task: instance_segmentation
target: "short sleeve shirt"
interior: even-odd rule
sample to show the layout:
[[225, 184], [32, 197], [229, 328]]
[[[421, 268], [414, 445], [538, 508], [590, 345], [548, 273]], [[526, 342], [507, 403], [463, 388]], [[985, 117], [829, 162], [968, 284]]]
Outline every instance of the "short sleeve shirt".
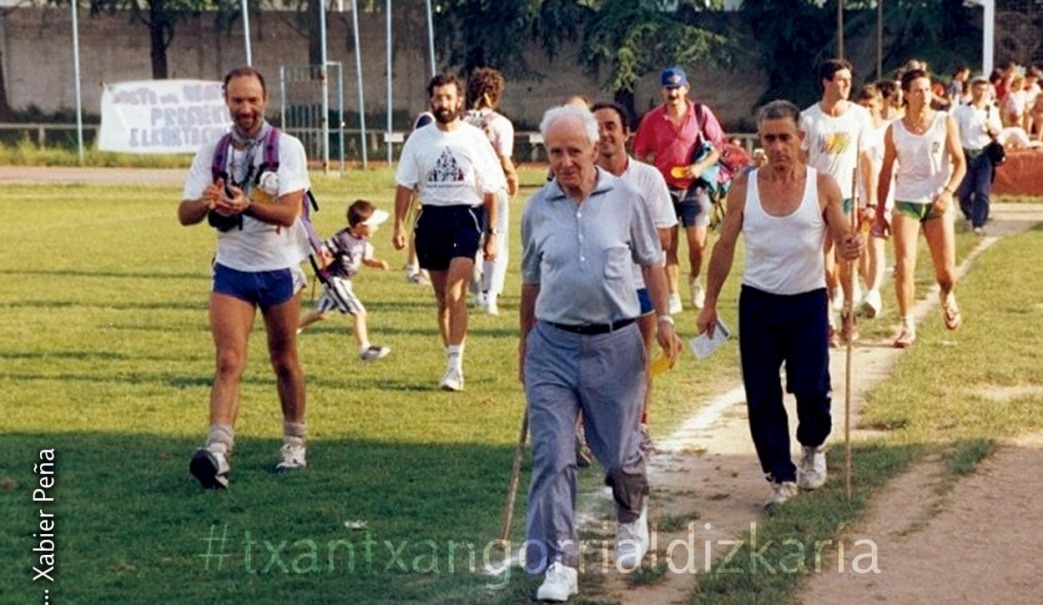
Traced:
[[[647, 206], [651, 215], [654, 226], [658, 229], [672, 228], [678, 224], [677, 214], [673, 207], [672, 199], [664, 179], [660, 173], [651, 165], [629, 158], [626, 170], [619, 176], [630, 183], [637, 191], [641, 199]], [[639, 265], [635, 265], [634, 278], [638, 288], [645, 287], [642, 271]]]
[[599, 169], [596, 187], [580, 205], [569, 199], [554, 179], [527, 200], [522, 218], [521, 235], [523, 252], [522, 277], [524, 283], [540, 285], [534, 314], [539, 320], [572, 325], [603, 323], [638, 317], [640, 311], [633, 276], [632, 264], [650, 266], [662, 262], [664, 257], [651, 215], [632, 185]]
[[837, 182], [845, 199], [851, 199], [853, 192], [852, 185], [853, 177], [858, 161], [859, 150], [870, 150], [873, 144], [873, 128], [872, 117], [864, 107], [849, 102], [843, 114], [839, 116], [830, 116], [823, 112], [819, 103], [814, 104], [803, 111], [801, 115], [801, 126], [805, 134], [804, 148], [808, 156], [808, 165], [833, 177]]
[[[299, 219], [289, 229], [243, 215], [242, 229], [234, 228], [217, 234], [218, 238], [215, 262], [236, 270], [251, 272], [282, 270], [298, 264], [308, 255], [307, 237]], [[276, 198], [291, 192], [307, 190], [310, 186], [304, 147], [297, 138], [280, 131], [278, 143], [279, 166], [277, 171], [278, 187]], [[184, 187], [182, 199], [189, 200], [201, 199], [204, 191], [213, 181], [211, 169], [218, 140], [203, 146], [195, 156]], [[258, 145], [254, 149], [240, 151], [230, 147], [226, 170], [234, 181], [241, 182], [248, 174], [254, 174], [264, 161], [262, 145]], [[249, 178], [244, 185], [245, 194], [256, 203], [269, 203], [269, 197], [255, 188], [255, 178]]]
[[333, 255], [333, 259], [327, 270], [331, 276], [347, 279], [351, 279], [358, 272], [362, 262], [374, 258], [374, 249], [367, 239], [358, 237], [352, 234], [350, 229], [343, 229], [328, 239], [325, 244]]
[[501, 114], [490, 109], [467, 110], [464, 120], [484, 131], [489, 139], [498, 157], [511, 157], [513, 153], [514, 139], [514, 128], [510, 120]]
[[[666, 113], [665, 106], [660, 106], [648, 112], [641, 121], [635, 135], [633, 147], [635, 156], [643, 161], [650, 154], [654, 155], [653, 164], [660, 172], [670, 187], [686, 189], [694, 183], [694, 179], [676, 178], [671, 175], [671, 169], [676, 166], [690, 165], [693, 161], [693, 157], [704, 139], [710, 142], [716, 150], [722, 149], [726, 141], [725, 134], [716, 117], [710, 109], [704, 105], [698, 107], [690, 100], [686, 100], [687, 110], [680, 126], [675, 126]], [[705, 117], [705, 122], [700, 129], [700, 123]]]
[[436, 206], [480, 206], [483, 202], [484, 193], [494, 193], [507, 187], [500, 163], [485, 133], [481, 130], [466, 123], [460, 123], [451, 131], [445, 132], [433, 124], [418, 129], [408, 138], [404, 146], [396, 174], [397, 184], [410, 189], [418, 187], [422, 204]]

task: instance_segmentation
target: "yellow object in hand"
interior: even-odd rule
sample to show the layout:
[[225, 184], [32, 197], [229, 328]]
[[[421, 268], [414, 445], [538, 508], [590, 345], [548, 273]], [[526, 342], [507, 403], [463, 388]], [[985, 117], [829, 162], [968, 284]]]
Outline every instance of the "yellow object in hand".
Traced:
[[663, 355], [661, 355], [653, 360], [649, 368], [650, 374], [653, 378], [662, 374], [672, 368], [672, 363], [670, 358]]
[[686, 177], [688, 168], [687, 166], [676, 166], [671, 169], [670, 173], [673, 178], [678, 179], [682, 179]]

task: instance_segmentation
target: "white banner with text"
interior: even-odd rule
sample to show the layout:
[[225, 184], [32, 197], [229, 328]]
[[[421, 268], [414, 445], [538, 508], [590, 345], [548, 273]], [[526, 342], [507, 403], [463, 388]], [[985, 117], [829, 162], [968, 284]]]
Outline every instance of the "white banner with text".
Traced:
[[101, 124], [98, 141], [99, 150], [132, 153], [194, 153], [205, 144], [218, 139], [230, 129], [231, 122], [223, 95], [221, 82], [197, 80], [148, 80], [104, 84], [101, 100]]

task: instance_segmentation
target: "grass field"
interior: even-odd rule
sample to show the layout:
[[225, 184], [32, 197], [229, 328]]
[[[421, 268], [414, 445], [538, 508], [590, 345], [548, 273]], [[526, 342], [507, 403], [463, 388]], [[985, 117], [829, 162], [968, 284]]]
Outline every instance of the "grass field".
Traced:
[[[202, 493], [187, 471], [188, 458], [205, 435], [213, 353], [205, 312], [214, 235], [205, 227], [181, 228], [175, 219], [179, 188], [6, 185], [0, 203], [0, 301], [5, 317], [0, 343], [4, 421], [0, 436], [0, 560], [0, 603], [39, 603], [46, 588], [53, 603], [512, 603], [527, 600], [532, 583], [514, 572], [505, 588], [481, 573], [484, 561], [500, 566], [504, 554], [495, 542], [524, 398], [516, 378], [518, 233], [512, 232], [512, 267], [499, 318], [474, 313], [466, 347], [467, 391], [450, 395], [435, 388], [444, 366], [430, 289], [406, 284], [387, 228], [376, 235], [377, 254], [394, 267], [386, 273], [364, 269], [355, 286], [370, 312], [371, 339], [393, 347], [390, 357], [369, 365], [357, 360], [347, 318], [335, 317], [302, 334], [300, 348], [308, 380], [311, 466], [303, 473], [283, 476], [271, 472], [282, 435], [273, 378], [266, 362], [262, 322], [257, 322], [242, 394], [232, 488], [224, 493]], [[894, 383], [875, 390], [868, 421], [900, 429], [905, 441], [886, 448], [882, 463], [912, 459], [925, 442], [985, 440], [1040, 421], [1028, 411], [1038, 398], [1021, 402], [996, 418], [974, 415], [976, 383], [1031, 381], [1040, 359], [1024, 319], [1039, 317], [1027, 293], [1043, 291], [1038, 270], [1018, 289], [996, 282], [1021, 267], [1028, 271], [1043, 250], [1043, 233], [1036, 231], [991, 250], [961, 296], [961, 305], [972, 318], [956, 348], [941, 349], [942, 336], [928, 326]], [[652, 432], [664, 435], [697, 408], [699, 401], [738, 380], [734, 341], [724, 353], [697, 364], [689, 353], [657, 383]], [[340, 228], [347, 203], [362, 196], [389, 210], [393, 192], [390, 172], [376, 171], [314, 180], [323, 209], [315, 218], [321, 234]], [[56, 583], [31, 581], [38, 554], [41, 510], [55, 517]], [[733, 274], [720, 306], [733, 326], [737, 278]], [[871, 489], [884, 476], [868, 456], [862, 488]], [[43, 450], [54, 450], [53, 476], [34, 470]], [[978, 361], [979, 345], [986, 360], [1025, 354], [1023, 361], [996, 366]], [[540, 182], [544, 172], [528, 170], [521, 200]], [[678, 324], [683, 337], [694, 336], [694, 315], [687, 311]], [[521, 541], [525, 478], [513, 535]], [[924, 374], [931, 376], [930, 402], [920, 390]], [[973, 236], [960, 235], [961, 256], [974, 244]], [[820, 530], [828, 534], [838, 527], [825, 513]], [[40, 488], [53, 501], [33, 502]], [[516, 227], [521, 201], [511, 207]]]
[[[262, 323], [258, 320], [243, 388], [233, 489], [221, 494], [202, 493], [187, 472], [187, 460], [205, 433], [213, 354], [205, 313], [214, 236], [208, 227], [182, 228], [176, 222], [177, 189], [69, 186], [5, 186], [0, 212], [4, 245], [0, 258], [0, 302], [6, 315], [0, 344], [5, 420], [0, 438], [0, 500], [5, 511], [0, 556], [13, 564], [0, 569], [3, 603], [39, 602], [40, 590], [28, 580], [38, 509], [29, 496], [39, 481], [33, 470], [39, 449], [55, 450], [57, 486], [48, 509], [56, 514], [59, 581], [50, 594], [65, 602], [282, 602], [290, 592], [303, 604], [352, 596], [352, 602], [497, 602], [504, 593], [484, 588], [488, 580], [470, 573], [465, 549], [450, 571], [450, 542], [475, 544], [479, 571], [484, 547], [496, 537], [524, 398], [516, 377], [518, 279], [515, 263], [498, 317], [473, 313], [466, 354], [467, 392], [449, 395], [435, 389], [444, 366], [430, 289], [406, 284], [387, 228], [375, 237], [376, 252], [395, 268], [387, 273], [364, 270], [355, 287], [369, 309], [372, 340], [392, 347], [392, 355], [370, 365], [357, 360], [347, 318], [334, 317], [302, 334], [300, 346], [309, 386], [310, 466], [304, 474], [273, 475], [281, 431], [273, 377], [267, 365]], [[690, 413], [696, 397], [711, 392], [715, 381], [734, 379], [736, 370], [724, 356], [699, 369], [690, 356], [662, 380], [653, 429], [662, 432]], [[321, 233], [341, 227], [348, 202], [362, 196], [390, 209], [392, 176], [384, 170], [349, 179], [315, 178], [322, 209], [315, 217]], [[211, 530], [227, 533], [228, 557], [207, 560], [204, 555]], [[346, 539], [359, 551], [353, 572], [341, 543], [331, 564], [326, 546]], [[274, 564], [262, 541], [287, 545]], [[243, 545], [247, 534], [258, 542], [248, 563]], [[321, 552], [313, 562], [303, 550], [315, 543]], [[344, 523], [363, 520], [366, 530], [348, 530]], [[365, 540], [373, 539], [372, 562], [365, 560]], [[515, 536], [519, 536], [524, 507], [519, 505]], [[535, 170], [526, 176], [535, 185], [543, 175]], [[391, 551], [406, 543], [398, 560]]]

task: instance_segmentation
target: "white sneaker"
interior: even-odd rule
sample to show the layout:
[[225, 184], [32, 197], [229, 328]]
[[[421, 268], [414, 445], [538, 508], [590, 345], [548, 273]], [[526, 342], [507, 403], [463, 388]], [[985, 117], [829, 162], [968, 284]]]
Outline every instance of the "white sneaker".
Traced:
[[390, 353], [390, 348], [381, 346], [371, 346], [360, 353], [360, 358], [364, 361], [372, 361], [384, 358]]
[[798, 494], [798, 489], [795, 482], [788, 481], [784, 482], [771, 482], [771, 491], [764, 505], [767, 510], [781, 505]]
[[578, 594], [577, 572], [574, 568], [568, 567], [556, 561], [547, 569], [544, 580], [537, 592], [537, 601], [566, 602], [570, 596]]
[[650, 541], [647, 520], [647, 495], [639, 518], [632, 522], [619, 524], [617, 532], [616, 552], [618, 568], [627, 571], [631, 571], [638, 568], [648, 550]]
[[225, 447], [221, 444], [215, 443], [203, 448], [197, 449], [190, 462], [189, 471], [199, 482], [204, 489], [226, 489], [229, 483], [230, 467], [227, 459]]
[[669, 310], [670, 314], [677, 314], [683, 312], [683, 307], [680, 295], [679, 293], [674, 293], [670, 295], [669, 302]]
[[442, 391], [458, 392], [464, 390], [464, 380], [462, 372], [459, 368], [451, 365], [446, 371], [439, 385]]
[[473, 304], [475, 308], [480, 309], [485, 309], [487, 306], [487, 297], [485, 293], [479, 292], [474, 294], [474, 299]]
[[484, 308], [487, 314], [495, 316], [499, 316], [498, 302], [498, 298], [496, 294], [491, 294], [486, 296], [486, 302]]
[[825, 453], [821, 447], [814, 447], [804, 446], [802, 458], [797, 473], [797, 483], [801, 489], [812, 490], [819, 488], [826, 482], [827, 476], [827, 467]]
[[861, 306], [862, 315], [871, 320], [881, 314], [882, 308], [882, 298], [880, 292], [874, 289], [867, 292]]
[[705, 291], [701, 283], [698, 278], [690, 279], [690, 291], [692, 304], [697, 309], [702, 309], [705, 302]]
[[284, 438], [284, 443], [280, 451], [281, 460], [276, 466], [276, 472], [289, 472], [303, 469], [307, 466], [306, 459], [306, 447], [303, 439], [296, 437]]

